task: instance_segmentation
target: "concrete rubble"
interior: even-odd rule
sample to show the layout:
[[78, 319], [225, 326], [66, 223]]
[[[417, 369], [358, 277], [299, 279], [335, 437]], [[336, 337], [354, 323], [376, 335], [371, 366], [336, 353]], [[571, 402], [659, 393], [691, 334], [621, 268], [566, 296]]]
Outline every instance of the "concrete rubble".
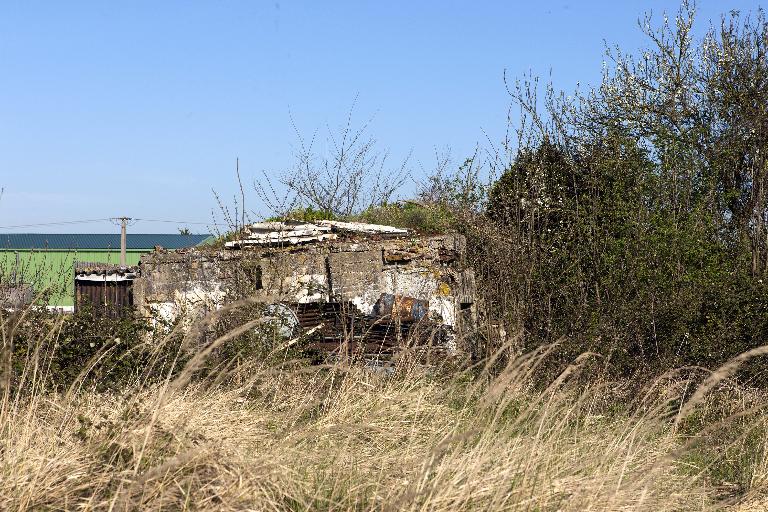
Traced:
[[318, 242], [337, 239], [340, 233], [347, 233], [392, 236], [403, 236], [409, 234], [406, 229], [380, 225], [357, 222], [348, 222], [325, 220], [313, 222], [301, 222], [279, 221], [256, 223], [248, 226], [245, 230], [247, 237], [225, 243], [225, 248], [234, 249], [250, 246], [271, 246], [284, 244], [297, 245], [312, 242]]

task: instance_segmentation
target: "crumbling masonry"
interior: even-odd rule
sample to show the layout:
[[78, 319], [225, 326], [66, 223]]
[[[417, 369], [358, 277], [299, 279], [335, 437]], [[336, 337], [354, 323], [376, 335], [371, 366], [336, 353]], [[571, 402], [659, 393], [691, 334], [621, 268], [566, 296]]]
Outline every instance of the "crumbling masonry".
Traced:
[[[182, 316], [196, 316], [246, 296], [289, 312], [303, 329], [316, 328], [322, 332], [321, 348], [332, 349], [341, 340], [340, 331], [354, 332], [367, 350], [390, 350], [418, 324], [442, 329], [444, 343], [452, 344], [457, 334], [468, 331], [474, 323], [475, 286], [472, 271], [465, 266], [465, 240], [461, 235], [413, 236], [402, 230], [370, 225], [339, 223], [335, 226], [291, 223], [265, 223], [252, 226], [250, 237], [228, 243], [226, 248], [201, 248], [171, 252], [159, 250], [142, 258], [140, 277], [133, 282], [134, 302], [146, 315], [173, 321]], [[355, 321], [358, 329], [348, 329]]]

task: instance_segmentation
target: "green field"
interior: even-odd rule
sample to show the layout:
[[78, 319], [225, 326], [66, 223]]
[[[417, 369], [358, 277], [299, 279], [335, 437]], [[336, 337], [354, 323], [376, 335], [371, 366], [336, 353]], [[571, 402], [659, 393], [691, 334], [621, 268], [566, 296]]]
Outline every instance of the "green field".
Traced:
[[[15, 275], [18, 282], [33, 284], [35, 294], [48, 289], [50, 293], [46, 303], [52, 306], [72, 306], [74, 302], [74, 261], [81, 261], [118, 264], [120, 255], [119, 250], [92, 250], [78, 251], [44, 250], [26, 251], [0, 250], [0, 282], [13, 282]], [[140, 255], [150, 251], [129, 250], [126, 254], [126, 265], [135, 265], [139, 263]]]

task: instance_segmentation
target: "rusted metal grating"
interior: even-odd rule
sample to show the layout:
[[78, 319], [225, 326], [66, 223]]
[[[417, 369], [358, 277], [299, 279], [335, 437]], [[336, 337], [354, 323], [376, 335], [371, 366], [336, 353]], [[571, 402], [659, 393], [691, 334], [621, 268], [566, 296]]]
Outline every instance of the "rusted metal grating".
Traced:
[[[430, 329], [421, 327], [429, 327], [423, 319], [415, 320], [412, 315], [402, 315], [407, 319], [394, 318], [390, 315], [380, 316], [364, 316], [351, 301], [341, 302], [313, 303], [296, 303], [288, 305], [295, 313], [301, 327], [306, 331], [317, 328], [316, 339], [311, 345], [315, 350], [334, 351], [341, 349], [362, 351], [369, 354], [392, 354], [405, 343], [428, 344]], [[414, 304], [408, 303], [409, 312]]]

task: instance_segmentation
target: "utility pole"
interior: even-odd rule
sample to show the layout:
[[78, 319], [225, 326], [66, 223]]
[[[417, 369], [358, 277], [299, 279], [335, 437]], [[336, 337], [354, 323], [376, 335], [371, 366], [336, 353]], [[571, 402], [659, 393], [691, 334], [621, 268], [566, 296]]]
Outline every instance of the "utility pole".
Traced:
[[119, 219], [121, 222], [121, 241], [120, 264], [121, 268], [126, 266], [126, 252], [127, 238], [126, 234], [127, 222], [132, 219], [128, 217], [120, 217]]
[[18, 251], [15, 251], [15, 265], [13, 273], [13, 285], [16, 286], [18, 285], [18, 276], [19, 262], [20, 256]]

